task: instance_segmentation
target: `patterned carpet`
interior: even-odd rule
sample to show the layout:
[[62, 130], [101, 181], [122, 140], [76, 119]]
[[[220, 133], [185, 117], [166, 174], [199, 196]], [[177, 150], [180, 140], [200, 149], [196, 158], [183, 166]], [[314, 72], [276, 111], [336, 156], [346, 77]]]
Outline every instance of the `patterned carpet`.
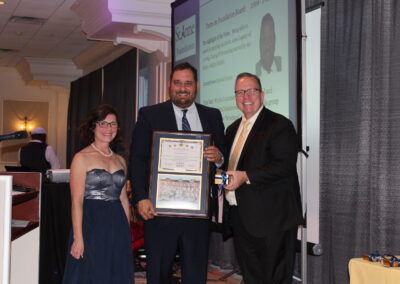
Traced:
[[[209, 265], [208, 279], [207, 283], [220, 284], [240, 284], [241, 278], [241, 276], [236, 274], [231, 275], [230, 271], [221, 270], [217, 267]], [[136, 272], [135, 275], [135, 284], [146, 284], [145, 273], [146, 272]], [[180, 283], [179, 278], [177, 278], [175, 282], [173, 280], [173, 283]]]

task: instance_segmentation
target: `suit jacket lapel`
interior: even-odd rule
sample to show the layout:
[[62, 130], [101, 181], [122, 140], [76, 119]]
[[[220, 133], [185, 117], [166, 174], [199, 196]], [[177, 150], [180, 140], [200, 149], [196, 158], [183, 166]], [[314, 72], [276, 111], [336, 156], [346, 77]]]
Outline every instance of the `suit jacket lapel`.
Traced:
[[168, 128], [170, 128], [172, 132], [173, 131], [178, 131], [178, 128], [174, 110], [173, 108], [172, 101], [170, 101], [170, 100], [166, 102], [165, 107], [165, 117], [163, 117], [163, 119], [164, 121], [169, 123], [170, 124]]
[[246, 141], [244, 145], [239, 159], [238, 162], [237, 168], [239, 169], [239, 167], [241, 164], [243, 158], [246, 153], [246, 152], [250, 146], [251, 145], [253, 145], [254, 141], [253, 142], [255, 134], [260, 127], [265, 124], [265, 120], [267, 117], [267, 109], [264, 107], [263, 107], [252, 128], [250, 132], [247, 137]]
[[232, 124], [232, 130], [228, 133], [227, 131], [226, 136], [226, 141], [228, 149], [231, 149], [233, 143], [235, 138], [236, 134], [241, 122], [241, 118], [237, 120]]
[[207, 115], [204, 110], [204, 108], [200, 105], [196, 103], [195, 102], [196, 107], [199, 117], [203, 131], [203, 132], [210, 133], [212, 132], [212, 130], [209, 124], [209, 120], [207, 119]]

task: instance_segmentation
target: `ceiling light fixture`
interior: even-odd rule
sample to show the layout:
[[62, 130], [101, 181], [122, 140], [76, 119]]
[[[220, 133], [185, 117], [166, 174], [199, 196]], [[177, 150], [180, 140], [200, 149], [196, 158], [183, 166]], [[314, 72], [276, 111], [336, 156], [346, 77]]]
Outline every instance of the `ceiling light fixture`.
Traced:
[[0, 5], [4, 5], [5, 3], [5, 1], [0, 1]]

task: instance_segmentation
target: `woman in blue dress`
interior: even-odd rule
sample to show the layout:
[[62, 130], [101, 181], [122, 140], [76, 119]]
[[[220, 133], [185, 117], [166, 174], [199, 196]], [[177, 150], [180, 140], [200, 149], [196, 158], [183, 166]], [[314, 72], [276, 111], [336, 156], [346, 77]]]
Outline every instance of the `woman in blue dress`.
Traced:
[[129, 223], [129, 205], [126, 188], [126, 163], [123, 157], [115, 153], [119, 148], [120, 140], [118, 136], [118, 114], [110, 105], [100, 105], [91, 111], [85, 121], [80, 128], [81, 133], [89, 145], [74, 155], [70, 171], [70, 180], [72, 209], [72, 230], [70, 244], [70, 251], [68, 255], [63, 280], [63, 284], [98, 284], [105, 283], [132, 284], [134, 280]]

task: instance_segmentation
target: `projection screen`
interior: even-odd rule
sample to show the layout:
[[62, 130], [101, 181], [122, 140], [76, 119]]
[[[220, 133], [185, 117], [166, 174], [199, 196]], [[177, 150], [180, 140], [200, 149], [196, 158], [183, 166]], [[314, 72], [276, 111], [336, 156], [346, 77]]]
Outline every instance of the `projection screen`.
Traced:
[[250, 72], [260, 77], [265, 97], [265, 105], [270, 109], [284, 115], [292, 120], [295, 126], [298, 126], [297, 104], [299, 91], [298, 79], [299, 37], [296, 22], [298, 18], [297, 1], [291, 0], [206, 0], [192, 1], [176, 1], [172, 3], [173, 51], [173, 63], [188, 61], [199, 69], [199, 78], [200, 86], [198, 99], [200, 103], [220, 109], [223, 115], [224, 123], [227, 126], [242, 115], [235, 105], [234, 90], [234, 82], [237, 74], [244, 72]]

